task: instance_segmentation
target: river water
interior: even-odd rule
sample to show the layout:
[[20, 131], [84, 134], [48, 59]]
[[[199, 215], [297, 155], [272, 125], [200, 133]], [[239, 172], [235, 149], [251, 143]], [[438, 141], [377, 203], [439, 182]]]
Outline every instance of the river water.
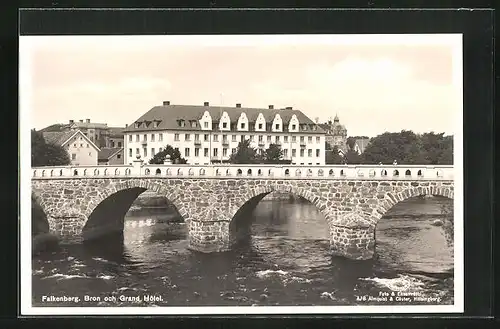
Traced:
[[[251, 240], [230, 252], [215, 254], [202, 254], [187, 250], [186, 229], [184, 223], [170, 223], [168, 214], [161, 210], [126, 215], [123, 237], [90, 241], [84, 244], [59, 246], [56, 250], [41, 252], [34, 256], [32, 263], [33, 291], [32, 306], [192, 306], [355, 305], [377, 305], [400, 304], [408, 305], [453, 304], [453, 263], [452, 250], [448, 248], [440, 227], [431, 224], [442, 216], [440, 205], [451, 200], [436, 197], [428, 199], [414, 198], [398, 204], [383, 217], [377, 226], [376, 237], [376, 257], [369, 261], [353, 261], [329, 256], [328, 225], [315, 206], [307, 202], [287, 201], [261, 201], [251, 215], [254, 219]], [[410, 293], [413, 297], [388, 299], [384, 294], [394, 292], [395, 296]], [[50, 301], [52, 297], [75, 298], [71, 301]]]

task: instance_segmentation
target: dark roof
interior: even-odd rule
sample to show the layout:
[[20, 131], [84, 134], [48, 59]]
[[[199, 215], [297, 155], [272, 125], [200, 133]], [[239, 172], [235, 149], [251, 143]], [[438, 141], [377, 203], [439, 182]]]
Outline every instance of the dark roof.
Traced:
[[53, 144], [60, 146], [61, 146], [71, 138], [77, 132], [73, 131], [64, 131], [62, 132], [42, 132], [42, 134], [46, 142], [46, 143]]
[[119, 136], [123, 137], [124, 133], [125, 127], [108, 127], [108, 136]]
[[[157, 127], [153, 128], [153, 124], [146, 128], [142, 127], [136, 128], [134, 123], [125, 128], [124, 132], [159, 130], [202, 130], [200, 126], [194, 127], [190, 127], [189, 120], [200, 120], [205, 112], [208, 111], [212, 119], [212, 123], [218, 123], [223, 113], [226, 111], [230, 118], [231, 124], [237, 123], [241, 113], [245, 112], [249, 123], [255, 123], [260, 113], [263, 114], [266, 123], [272, 123], [276, 114], [279, 114], [283, 122], [284, 128], [288, 128], [288, 124], [293, 115], [295, 114], [300, 124], [319, 126], [299, 110], [287, 109], [276, 109], [254, 108], [208, 106], [186, 105], [165, 105], [154, 107], [139, 118], [135, 122], [153, 121], [156, 120], [160, 121]], [[320, 127], [315, 131], [309, 129], [306, 131], [299, 131], [302, 133], [325, 133]], [[180, 127], [177, 120], [186, 120], [186, 127]]]
[[101, 149], [98, 153], [98, 159], [101, 160], [107, 160], [113, 156], [114, 155], [123, 150], [123, 148], [101, 148]]
[[67, 130], [67, 129], [69, 125], [67, 124], [53, 124], [40, 130], [42, 132], [59, 132]]

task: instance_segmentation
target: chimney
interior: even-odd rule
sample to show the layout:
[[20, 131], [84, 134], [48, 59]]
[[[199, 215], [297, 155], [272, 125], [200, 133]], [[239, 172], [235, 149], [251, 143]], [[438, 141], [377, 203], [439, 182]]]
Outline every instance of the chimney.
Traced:
[[268, 105], [269, 109], [274, 109], [274, 105], [269, 105], [269, 107]]
[[90, 119], [86, 119], [86, 123], [90, 123]]
[[236, 108], [241, 108], [241, 103], [237, 103], [236, 106]]
[[209, 106], [209, 102], [204, 102], [204, 106]]
[[290, 107], [286, 107], [286, 110], [292, 110], [294, 108]]
[[125, 124], [125, 128], [129, 127], [128, 126], [128, 124]]
[[170, 101], [163, 101], [163, 106], [167, 106], [170, 105]]
[[83, 123], [85, 121], [81, 120], [78, 120], [81, 122], [79, 123]]
[[74, 120], [69, 120], [69, 123], [72, 124], [74, 123]]

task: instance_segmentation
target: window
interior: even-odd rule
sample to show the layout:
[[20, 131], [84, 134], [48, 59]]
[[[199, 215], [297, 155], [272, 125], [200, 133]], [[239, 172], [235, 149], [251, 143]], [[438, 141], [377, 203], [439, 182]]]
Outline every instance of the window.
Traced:
[[227, 128], [227, 122], [223, 122], [223, 125], [222, 123], [223, 128]]
[[195, 134], [195, 141], [199, 141], [199, 134]]
[[117, 159], [121, 159], [121, 154], [117, 154]]
[[143, 148], [144, 157], [147, 157], [147, 148]]
[[302, 150], [301, 148], [300, 153], [300, 157], [304, 157], [304, 153], [305, 153], [303, 148]]
[[190, 134], [185, 134], [185, 141], [190, 141]]
[[275, 124], [275, 129], [278, 130], [280, 129], [280, 125], [279, 124]]
[[263, 124], [261, 123], [258, 124], [258, 129], [263, 129]]
[[137, 156], [140, 152], [139, 148], [136, 148], [136, 154]]
[[163, 148], [161, 146], [159, 149], [159, 152], [162, 152], [163, 150]]
[[155, 140], [155, 134], [152, 134], [151, 137], [151, 141], [154, 142]]
[[283, 151], [283, 155], [286, 159], [288, 156], [288, 149], [284, 149]]
[[287, 143], [288, 143], [288, 136], [284, 136], [284, 142]]
[[129, 142], [132, 142], [132, 135], [129, 135]]
[[179, 141], [179, 134], [175, 133], [177, 134], [174, 134], [174, 141]]
[[159, 135], [159, 141], [163, 141], [163, 135], [161, 132]]
[[196, 121], [192, 121], [191, 123], [191, 127], [195, 128], [196, 126], [197, 128], [197, 124]]
[[232, 148], [232, 152], [233, 154], [237, 152], [237, 149], [236, 148]]
[[76, 160], [76, 155], [74, 152], [71, 156], [72, 161], [73, 160]]
[[155, 148], [152, 148], [151, 150], [151, 154], [153, 157], [156, 153], [155, 152]]
[[316, 157], [320, 157], [320, 149], [316, 149]]
[[208, 134], [204, 134], [204, 141], [209, 141], [209, 135]]
[[312, 143], [312, 136], [309, 136], [308, 139], [308, 143]]
[[316, 143], [320, 143], [320, 138], [318, 135], [316, 138]]
[[204, 148], [204, 157], [208, 157], [209, 155], [209, 149], [208, 148]]
[[241, 123], [240, 127], [241, 125], [241, 129], [245, 129], [245, 123]]
[[180, 126], [180, 127], [184, 127], [185, 125], [185, 121], [184, 120], [180, 120], [180, 124], [179, 122]]
[[74, 147], [77, 147], [77, 145], [78, 144], [74, 143]]
[[237, 135], [232, 135], [232, 141], [235, 142], [237, 141]]
[[131, 152], [133, 152], [131, 148], [129, 150], [129, 157], [132, 157], [133, 155], [133, 153]]
[[292, 149], [292, 157], [296, 157], [296, 149]]
[[204, 128], [208, 128], [209, 127], [208, 122], [204, 122]]
[[263, 141], [263, 136], [261, 135], [258, 136], [258, 141], [261, 142]]
[[250, 135], [249, 138], [250, 136], [250, 141], [254, 141], [254, 135]]
[[135, 124], [135, 128], [139, 128], [140, 124], [141, 123], [136, 122]]
[[213, 136], [213, 140], [214, 142], [218, 142], [218, 135], [216, 134], [214, 135]]
[[92, 152], [87, 153], [90, 155], [88, 156], [92, 156]]
[[271, 139], [272, 137], [271, 136], [267, 136], [267, 142], [271, 143]]
[[82, 144], [81, 142], [80, 147], [83, 148], [83, 143]]
[[312, 157], [312, 149], [309, 149], [308, 152], [308, 157]]
[[144, 134], [143, 137], [143, 141], [146, 142], [147, 140], [147, 134]]
[[[121, 148], [122, 146], [122, 142], [118, 142], [118, 147]], [[87, 146], [88, 148], [88, 143]]]
[[[140, 140], [140, 138], [138, 134], [136, 136], [136, 142], [139, 142]], [[92, 138], [93, 138], [93, 137], [92, 136]]]
[[304, 136], [300, 136], [300, 142], [303, 143], [304, 141]]
[[227, 156], [227, 153], [228, 149], [227, 148], [223, 148], [223, 156]]
[[296, 125], [294, 124], [292, 124], [292, 130], [296, 130]]
[[292, 136], [292, 143], [295, 143], [296, 141], [296, 136]]
[[213, 150], [213, 156], [216, 157], [218, 156], [218, 150], [219, 149], [215, 148]]
[[190, 155], [190, 149], [189, 148], [185, 148], [185, 152], [183, 153], [185, 153], [185, 157], [189, 157]]
[[195, 152], [193, 153], [195, 153], [195, 157], [199, 157], [199, 151], [200, 149], [199, 148], [195, 148]]
[[275, 139], [276, 143], [279, 143], [280, 141], [280, 136], [276, 136]]
[[245, 139], [245, 136], [243, 135], [241, 135], [240, 140], [242, 143]]

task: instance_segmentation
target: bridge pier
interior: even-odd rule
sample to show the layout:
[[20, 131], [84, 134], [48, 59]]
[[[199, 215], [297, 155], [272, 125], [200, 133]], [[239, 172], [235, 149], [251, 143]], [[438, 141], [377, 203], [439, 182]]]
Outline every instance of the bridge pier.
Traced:
[[189, 248], [192, 250], [205, 253], [228, 251], [231, 247], [230, 243], [229, 228], [229, 221], [192, 221], [189, 222], [189, 232], [188, 236], [189, 242]]
[[83, 237], [82, 233], [86, 220], [83, 216], [79, 215], [71, 215], [57, 216], [57, 217], [48, 215], [47, 219], [49, 226], [49, 233], [57, 237], [59, 243], [68, 244], [75, 243], [79, 243], [83, 241]]
[[353, 212], [337, 214], [337, 218], [330, 223], [330, 235], [331, 239], [330, 244], [331, 251], [333, 256], [340, 256], [355, 260], [365, 260], [373, 258], [375, 250], [375, 225], [370, 219], [366, 219], [363, 215]]

